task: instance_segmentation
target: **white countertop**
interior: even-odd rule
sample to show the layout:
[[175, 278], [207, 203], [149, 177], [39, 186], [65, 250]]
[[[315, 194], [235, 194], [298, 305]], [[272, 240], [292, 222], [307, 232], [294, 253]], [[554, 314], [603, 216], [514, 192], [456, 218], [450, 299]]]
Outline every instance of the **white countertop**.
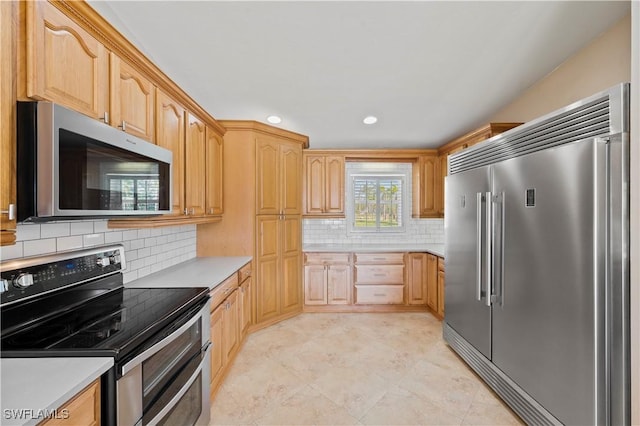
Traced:
[[174, 287], [206, 287], [213, 289], [231, 275], [253, 259], [249, 256], [217, 257], [198, 257], [162, 270], [125, 284], [125, 287], [133, 288]]
[[91, 357], [87, 358], [0, 358], [1, 392], [0, 406], [2, 414], [0, 418], [0, 425], [34, 425], [43, 420], [45, 415], [50, 415], [97, 378], [113, 366], [113, 358], [107, 357]]
[[308, 244], [303, 247], [303, 252], [427, 252], [440, 257], [444, 257], [444, 244], [363, 244]]

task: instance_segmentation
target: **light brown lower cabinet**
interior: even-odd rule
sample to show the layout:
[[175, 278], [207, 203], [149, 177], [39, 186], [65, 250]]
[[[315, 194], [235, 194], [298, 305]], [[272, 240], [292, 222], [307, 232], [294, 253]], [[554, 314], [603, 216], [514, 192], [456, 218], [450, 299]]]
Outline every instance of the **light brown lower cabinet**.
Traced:
[[304, 295], [305, 305], [347, 305], [351, 303], [352, 271], [351, 273], [350, 255], [346, 253], [305, 253], [304, 280]]
[[378, 305], [400, 305], [404, 303], [404, 253], [356, 253], [353, 255], [354, 264], [355, 304]]
[[445, 278], [444, 259], [439, 257], [437, 262], [438, 266], [437, 283], [438, 301], [438, 305], [437, 314], [444, 318], [445, 285]]
[[100, 379], [97, 379], [66, 403], [60, 408], [56, 410], [57, 418], [51, 418], [41, 423], [40, 426], [96, 426], [100, 425], [101, 419], [100, 390]]
[[433, 312], [437, 312], [438, 308], [438, 288], [437, 284], [438, 266], [438, 257], [431, 254], [427, 254], [427, 263], [426, 267], [427, 283], [427, 305]]
[[249, 263], [224, 281], [211, 291], [210, 339], [211, 343], [211, 359], [210, 363], [211, 369], [211, 398], [216, 393], [228, 369], [239, 350], [251, 322], [251, 263]]

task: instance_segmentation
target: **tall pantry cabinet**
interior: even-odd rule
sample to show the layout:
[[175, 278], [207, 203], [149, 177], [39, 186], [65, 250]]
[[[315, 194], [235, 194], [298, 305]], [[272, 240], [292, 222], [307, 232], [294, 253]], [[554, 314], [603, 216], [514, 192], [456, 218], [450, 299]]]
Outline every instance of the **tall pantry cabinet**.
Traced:
[[302, 231], [301, 224], [302, 202], [302, 149], [308, 145], [308, 137], [253, 121], [220, 121], [227, 130], [224, 136], [224, 191], [225, 209], [233, 210], [234, 215], [225, 215], [220, 223], [198, 226], [197, 244], [198, 256], [224, 255], [228, 256], [251, 255], [254, 261], [254, 281], [252, 325], [261, 327], [294, 315], [302, 310]]

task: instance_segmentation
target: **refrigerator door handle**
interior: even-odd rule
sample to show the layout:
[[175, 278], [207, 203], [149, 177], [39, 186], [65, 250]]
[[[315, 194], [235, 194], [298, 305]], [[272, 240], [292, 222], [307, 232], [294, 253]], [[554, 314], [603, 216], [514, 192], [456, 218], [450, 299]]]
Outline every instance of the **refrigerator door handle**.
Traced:
[[482, 212], [483, 194], [479, 192], [476, 195], [477, 198], [476, 203], [477, 210], [476, 213], [477, 217], [476, 224], [476, 229], [477, 233], [476, 238], [476, 297], [477, 301], [482, 301], [482, 251], [483, 247], [482, 232]]
[[[492, 281], [492, 291], [489, 297], [493, 303], [499, 302], [502, 307], [504, 304], [504, 253], [505, 231], [505, 192], [493, 196], [492, 203], [495, 207], [492, 218], [492, 239], [494, 243], [493, 247], [491, 263], [493, 268]], [[496, 212], [500, 211], [499, 228], [497, 226]], [[496, 257], [498, 257], [499, 264], [496, 265]], [[500, 206], [498, 211], [498, 205]]]
[[485, 305], [489, 307], [491, 306], [491, 295], [493, 272], [493, 252], [492, 248], [493, 232], [493, 220], [494, 220], [492, 212], [492, 192], [485, 192], [486, 221], [485, 255], [486, 261], [486, 280], [485, 301]]

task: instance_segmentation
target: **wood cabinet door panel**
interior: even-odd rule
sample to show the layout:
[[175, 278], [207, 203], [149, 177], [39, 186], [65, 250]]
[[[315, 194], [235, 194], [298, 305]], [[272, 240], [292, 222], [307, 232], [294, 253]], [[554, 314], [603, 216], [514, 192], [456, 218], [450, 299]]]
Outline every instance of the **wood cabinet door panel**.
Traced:
[[427, 253], [410, 253], [407, 255], [408, 281], [408, 298], [407, 303], [410, 305], [426, 305], [427, 301]]
[[18, 2], [0, 2], [0, 55], [2, 62], [0, 69], [0, 211], [6, 211], [0, 214], [0, 245], [15, 244], [16, 218], [9, 219], [9, 206], [17, 204], [16, 189], [16, 106], [16, 77], [15, 79], [17, 49], [15, 25]]
[[436, 183], [439, 166], [437, 157], [427, 157], [425, 156], [420, 158], [421, 166], [421, 187], [420, 198], [421, 216], [426, 217], [436, 217], [438, 208], [436, 205]]
[[186, 111], [183, 107], [160, 90], [156, 91], [156, 144], [171, 151], [173, 155], [172, 165], [173, 167], [173, 176], [172, 213], [176, 215], [180, 215], [184, 214], [185, 202], [184, 204], [185, 181], [184, 171], [185, 155], [185, 117]]
[[245, 336], [251, 324], [251, 316], [252, 308], [251, 303], [252, 281], [251, 277], [247, 277], [243, 282], [240, 287], [240, 303], [239, 307], [240, 317], [240, 322], [241, 338]]
[[280, 167], [279, 148], [278, 144], [268, 141], [258, 140], [256, 147], [256, 214], [281, 214], [280, 201]]
[[327, 305], [327, 278], [325, 265], [309, 265], [304, 267], [304, 303], [307, 305]]
[[351, 291], [351, 266], [347, 265], [329, 265], [327, 268], [327, 300], [328, 304], [337, 305], [345, 305], [350, 304], [351, 299], [350, 295]]
[[185, 182], [186, 186], [185, 195], [185, 203], [189, 215], [203, 215], [205, 211], [205, 143], [206, 132], [204, 123], [200, 120], [188, 112], [187, 114], [188, 119], [186, 131], [185, 156]]
[[328, 156], [325, 161], [325, 212], [335, 214], [344, 214], [345, 174], [344, 165], [344, 157], [338, 157]]
[[444, 270], [438, 270], [437, 281], [438, 305], [437, 313], [442, 316], [444, 316], [445, 284], [445, 274]]
[[216, 133], [212, 129], [208, 128], [206, 130], [206, 185], [206, 215], [222, 215], [223, 211], [223, 138]]
[[37, 99], [43, 99], [55, 102], [97, 119], [102, 118], [107, 111], [109, 87], [109, 56], [105, 47], [50, 3], [43, 1], [35, 1], [25, 3], [26, 12], [27, 50], [26, 58], [27, 86], [27, 96]]
[[438, 299], [437, 280], [438, 274], [437, 261], [437, 257], [431, 254], [427, 254], [427, 268], [426, 272], [427, 276], [427, 306], [437, 313], [438, 307]]
[[299, 253], [293, 254], [284, 254], [282, 261], [282, 273], [281, 284], [282, 288], [281, 295], [281, 313], [287, 313], [296, 311], [301, 309], [302, 305], [302, 281], [301, 272], [302, 268], [301, 257]]
[[402, 285], [374, 285], [366, 286], [356, 285], [356, 304], [403, 304], [403, 294], [404, 290]]
[[224, 304], [222, 304], [211, 313], [210, 318], [210, 330], [211, 352], [211, 359], [210, 363], [211, 367], [211, 378], [212, 388], [214, 388], [213, 384], [217, 382], [224, 367], [224, 352], [225, 354], [223, 336], [223, 312], [225, 308]]
[[324, 156], [307, 156], [305, 162], [305, 214], [319, 214], [324, 213], [325, 207], [325, 179], [324, 175], [325, 169], [325, 160]]
[[101, 416], [100, 385], [100, 380], [99, 378], [57, 410], [61, 413], [65, 409], [68, 416], [53, 417], [39, 424], [42, 426], [95, 426], [100, 425]]
[[120, 128], [126, 132], [149, 141], [154, 141], [154, 128], [155, 86], [134, 68], [112, 53], [111, 58], [111, 76], [110, 99], [112, 125]]
[[280, 244], [279, 240], [280, 238], [279, 234], [280, 230], [279, 224], [279, 220], [277, 216], [260, 216], [257, 221], [257, 246], [256, 251], [258, 260], [270, 258], [276, 258], [279, 256]]
[[370, 284], [374, 285], [381, 284], [404, 284], [404, 265], [355, 265], [355, 280], [357, 284]]
[[238, 291], [234, 290], [227, 298], [223, 305], [223, 329], [224, 363], [226, 364], [230, 358], [231, 359], [238, 348], [239, 344], [239, 331], [240, 333], [238, 318]]
[[301, 181], [302, 173], [302, 150], [300, 144], [284, 144], [280, 146], [281, 164], [281, 213], [288, 215], [301, 214], [302, 185]]
[[280, 286], [278, 279], [279, 262], [277, 257], [270, 257], [266, 258], [259, 258], [256, 260], [257, 268], [257, 274], [256, 289], [254, 298], [256, 314], [256, 323], [260, 323], [276, 317], [280, 314]]

